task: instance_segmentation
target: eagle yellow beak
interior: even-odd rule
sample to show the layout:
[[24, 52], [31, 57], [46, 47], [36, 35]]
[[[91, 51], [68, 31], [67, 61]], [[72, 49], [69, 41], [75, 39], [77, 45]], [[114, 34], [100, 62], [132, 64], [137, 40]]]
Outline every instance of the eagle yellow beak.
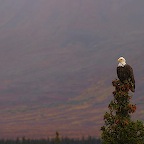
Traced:
[[125, 62], [126, 60], [122, 57], [121, 56], [118, 60], [118, 62]]
[[122, 60], [120, 58], [116, 61], [120, 62]]

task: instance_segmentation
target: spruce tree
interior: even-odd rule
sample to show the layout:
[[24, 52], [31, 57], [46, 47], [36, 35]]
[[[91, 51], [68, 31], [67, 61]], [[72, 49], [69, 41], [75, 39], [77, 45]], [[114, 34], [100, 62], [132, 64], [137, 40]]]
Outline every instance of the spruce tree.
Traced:
[[131, 116], [136, 110], [136, 104], [132, 104], [130, 101], [132, 97], [132, 96], [129, 95], [129, 90], [131, 89], [131, 85], [129, 81], [125, 81], [124, 83], [121, 83], [120, 80], [114, 80], [112, 83], [115, 89], [113, 93], [114, 98], [110, 103], [108, 106], [109, 110], [109, 112], [106, 112], [104, 115], [104, 121], [105, 123], [103, 127], [101, 127], [102, 133], [101, 137], [102, 139], [102, 144], [144, 144], [144, 126], [142, 122], [138, 120], [136, 121], [132, 121]]
[[60, 144], [61, 142], [59, 134], [60, 133], [56, 131], [55, 144]]

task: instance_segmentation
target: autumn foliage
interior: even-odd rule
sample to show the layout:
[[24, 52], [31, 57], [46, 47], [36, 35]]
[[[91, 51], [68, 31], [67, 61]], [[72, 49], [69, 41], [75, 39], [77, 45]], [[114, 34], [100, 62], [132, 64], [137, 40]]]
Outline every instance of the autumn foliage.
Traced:
[[104, 116], [104, 121], [105, 123], [103, 127], [101, 127], [102, 132], [102, 136], [101, 136], [103, 144], [144, 144], [144, 127], [142, 122], [137, 120], [136, 122], [132, 121], [131, 118], [131, 114], [133, 114], [136, 110], [137, 107], [136, 104], [131, 104], [130, 101], [132, 97], [132, 96], [129, 95], [129, 92], [131, 88], [129, 82], [122, 83], [118, 80], [114, 80], [112, 83], [115, 89], [113, 93], [114, 98], [110, 103], [108, 106], [109, 110], [109, 112], [106, 112]]

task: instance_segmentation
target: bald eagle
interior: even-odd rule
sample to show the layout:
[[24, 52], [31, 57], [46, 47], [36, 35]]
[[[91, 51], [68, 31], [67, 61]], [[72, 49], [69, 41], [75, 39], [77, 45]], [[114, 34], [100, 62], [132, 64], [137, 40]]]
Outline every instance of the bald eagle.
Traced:
[[130, 83], [131, 87], [131, 91], [134, 92], [135, 92], [135, 81], [132, 67], [130, 65], [126, 64], [126, 62], [125, 58], [121, 57], [118, 59], [118, 61], [119, 63], [117, 67], [117, 75], [119, 79], [123, 84], [125, 80], [126, 82], [126, 80]]

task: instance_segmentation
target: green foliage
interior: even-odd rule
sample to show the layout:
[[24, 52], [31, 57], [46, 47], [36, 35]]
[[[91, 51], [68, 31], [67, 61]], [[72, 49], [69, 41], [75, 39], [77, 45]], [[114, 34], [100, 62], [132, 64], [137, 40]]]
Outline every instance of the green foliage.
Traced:
[[128, 81], [125, 81], [125, 83], [122, 83], [118, 80], [114, 80], [112, 83], [115, 88], [115, 90], [113, 93], [114, 98], [110, 103], [108, 106], [109, 110], [109, 112], [106, 112], [104, 116], [105, 125], [102, 128], [101, 126], [102, 134], [102, 143], [105, 144], [144, 144], [144, 127], [142, 122], [137, 120], [136, 122], [132, 121], [131, 118], [131, 114], [135, 112], [136, 110], [136, 105], [130, 103], [131, 96], [129, 96], [129, 91], [131, 88], [131, 87]]
[[[10, 139], [8, 140], [0, 139], [0, 144], [55, 144], [56, 140], [55, 142], [55, 139], [28, 139], [24, 138], [23, 140], [23, 138], [21, 139], [17, 138], [16, 140], [10, 140]], [[90, 137], [78, 139], [68, 138], [61, 138], [60, 141], [61, 144], [99, 144], [101, 143], [100, 139], [99, 139], [92, 137], [88, 136]]]

